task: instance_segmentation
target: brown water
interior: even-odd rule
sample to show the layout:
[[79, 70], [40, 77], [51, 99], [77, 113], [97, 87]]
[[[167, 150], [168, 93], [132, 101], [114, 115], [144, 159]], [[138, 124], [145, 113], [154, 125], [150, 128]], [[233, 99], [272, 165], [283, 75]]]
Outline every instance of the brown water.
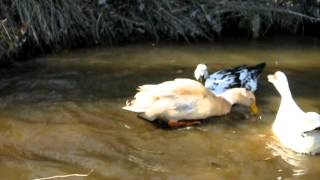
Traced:
[[[315, 40], [312, 44], [296, 41], [262, 43], [257, 42], [229, 44], [231, 43], [182, 45], [163, 44], [157, 45], [149, 43], [137, 45], [128, 45], [120, 47], [90, 49], [64, 52], [37, 59], [33, 62], [22, 66], [20, 72], [13, 72], [2, 77], [0, 84], [0, 179], [29, 179], [77, 173], [84, 174], [93, 171], [86, 179], [170, 179], [174, 180], [191, 179], [319, 179], [320, 171], [320, 156], [314, 157], [298, 155], [282, 148], [272, 136], [270, 129], [279, 104], [279, 96], [272, 85], [266, 82], [266, 75], [280, 69], [287, 73], [295, 99], [306, 111], [320, 111], [319, 87], [320, 67], [320, 47]], [[197, 63], [206, 63], [212, 71], [241, 64], [255, 64], [263, 61], [268, 62], [267, 69], [263, 74], [256, 95], [263, 114], [258, 118], [247, 116], [240, 107], [227, 116], [209, 119], [198, 126], [170, 130], [161, 128], [151, 123], [138, 118], [135, 114], [121, 110], [127, 99], [134, 95], [136, 86], [147, 83], [155, 83], [180, 77], [192, 78], [193, 70]]]

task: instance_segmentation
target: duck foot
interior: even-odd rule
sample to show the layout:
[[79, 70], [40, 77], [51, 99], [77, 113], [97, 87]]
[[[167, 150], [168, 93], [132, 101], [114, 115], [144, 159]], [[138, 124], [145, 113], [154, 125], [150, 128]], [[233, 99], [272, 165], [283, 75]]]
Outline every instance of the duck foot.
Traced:
[[181, 121], [173, 120], [168, 120], [168, 126], [172, 128], [175, 127], [191, 126], [194, 125], [201, 124], [201, 122], [199, 121], [194, 121], [186, 120], [188, 121], [183, 121], [179, 120]]

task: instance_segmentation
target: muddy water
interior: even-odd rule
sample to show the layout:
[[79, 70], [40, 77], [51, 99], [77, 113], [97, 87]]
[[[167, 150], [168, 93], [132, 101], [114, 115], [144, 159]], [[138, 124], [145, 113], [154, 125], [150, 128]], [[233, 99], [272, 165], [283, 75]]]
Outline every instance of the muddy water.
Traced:
[[[36, 59], [34, 62], [21, 66], [19, 71], [3, 75], [0, 82], [0, 179], [32, 179], [59, 175], [92, 173], [85, 179], [226, 179], [319, 179], [320, 171], [320, 157], [310, 157], [295, 154], [281, 147], [273, 137], [270, 129], [279, 104], [279, 95], [266, 80], [266, 75], [280, 69], [287, 73], [295, 99], [307, 111], [320, 111], [319, 91], [320, 85], [320, 48], [317, 41], [308, 44], [297, 41], [273, 42], [229, 43], [187, 45], [157, 44], [148, 43], [137, 45], [69, 51]], [[254, 64], [263, 61], [267, 62], [267, 68], [262, 76], [256, 96], [262, 113], [260, 117], [252, 117], [247, 115], [244, 109], [236, 107], [232, 114], [222, 117], [208, 119], [198, 126], [169, 130], [138, 118], [135, 114], [121, 110], [127, 99], [134, 95], [136, 86], [147, 83], [155, 83], [180, 77], [192, 78], [193, 70], [197, 63], [206, 63], [211, 71], [246, 63]], [[75, 180], [83, 177], [74, 177]]]

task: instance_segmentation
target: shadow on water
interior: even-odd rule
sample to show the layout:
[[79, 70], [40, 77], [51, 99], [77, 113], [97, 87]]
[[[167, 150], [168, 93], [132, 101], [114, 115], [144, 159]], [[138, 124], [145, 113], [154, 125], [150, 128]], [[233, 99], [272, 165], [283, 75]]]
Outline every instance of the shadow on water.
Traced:
[[[60, 70], [56, 71], [49, 68], [47, 70], [37, 69], [35, 71], [19, 74], [15, 77], [4, 79], [0, 81], [0, 92], [3, 96], [10, 95], [12, 89], [16, 90], [14, 98], [32, 102], [38, 102], [42, 100], [70, 101], [68, 100], [78, 101], [97, 100], [105, 98], [121, 98], [131, 96], [136, 92], [136, 87], [143, 84], [155, 84], [176, 78], [192, 78], [194, 67], [187, 67], [175, 65], [171, 65], [168, 67], [152, 67], [148, 68], [122, 67], [108, 67], [100, 68], [99, 71], [91, 68], [78, 70], [73, 68], [66, 72]], [[304, 68], [300, 70], [278, 67], [274, 67], [269, 63], [267, 68], [261, 77], [260, 86], [267, 90], [263, 92], [259, 91], [257, 92], [259, 96], [267, 96], [275, 94], [274, 88], [266, 81], [266, 76], [278, 70], [284, 71], [288, 76], [292, 92], [297, 97], [303, 96], [309, 98], [319, 97], [319, 93], [315, 93], [316, 89], [318, 85], [310, 82], [316, 82], [320, 74], [319, 68]], [[308, 88], [299, 88], [306, 83], [308, 83]], [[35, 96], [27, 96], [26, 92], [30, 93], [34, 93]], [[28, 100], [29, 97], [33, 99]], [[48, 67], [42, 67], [45, 69]]]
[[[313, 47], [309, 50], [297, 48], [287, 48], [257, 45], [245, 47], [203, 45], [167, 45], [151, 46], [147, 45], [116, 47], [108, 49], [101, 48], [68, 52], [41, 58], [20, 67], [21, 71], [11, 72], [3, 75], [0, 82], [0, 175], [6, 179], [29, 179], [64, 174], [87, 173], [92, 169], [91, 179], [138, 179], [142, 177], [149, 179], [266, 179], [301, 177], [314, 179], [320, 171], [320, 158], [297, 156], [286, 158], [278, 150], [283, 151], [272, 139], [270, 128], [279, 104], [280, 98], [277, 92], [266, 80], [266, 75], [280, 69], [287, 73], [294, 96], [300, 105], [308, 111], [319, 111], [320, 107], [318, 90], [320, 86], [318, 82], [320, 62], [316, 60], [320, 57], [318, 49]], [[135, 94], [137, 86], [148, 83], [157, 83], [179, 77], [192, 78], [194, 68], [198, 62], [206, 63], [212, 71], [245, 63], [255, 64], [265, 60], [268, 64], [259, 83], [259, 89], [256, 93], [258, 105], [262, 111], [261, 117], [253, 118], [247, 115], [246, 109], [235, 107], [232, 113], [226, 116], [206, 119], [201, 125], [175, 129], [166, 129], [140, 119], [135, 114], [121, 110], [127, 99]], [[292, 159], [300, 163], [291, 164]]]

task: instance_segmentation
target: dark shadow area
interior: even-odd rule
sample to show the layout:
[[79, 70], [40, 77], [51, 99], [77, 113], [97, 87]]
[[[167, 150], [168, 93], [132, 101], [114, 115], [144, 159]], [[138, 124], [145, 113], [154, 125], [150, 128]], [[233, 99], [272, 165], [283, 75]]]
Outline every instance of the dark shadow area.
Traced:
[[102, 0], [86, 1], [80, 0], [50, 1], [38, 1], [34, 0], [26, 1], [13, 0], [0, 2], [0, 63], [4, 66], [27, 60], [40, 54], [59, 51], [63, 49], [83, 48], [101, 45], [112, 45], [124, 43], [144, 41], [176, 41], [180, 42], [213, 41], [230, 37], [243, 37], [248, 39], [269, 38], [273, 35], [284, 35], [301, 36], [306, 35], [319, 36], [319, 3], [315, 1], [299, 1], [285, 0], [281, 1], [267, 0], [249, 0], [231, 1], [219, 0], [215, 1], [147, 0], [129, 1]]
[[[199, 127], [199, 128], [213, 125], [213, 126], [218, 124], [221, 125], [225, 126], [227, 128], [235, 128], [240, 125], [246, 122], [252, 122], [259, 121], [259, 116], [261, 115], [251, 115], [247, 107], [240, 106], [238, 105], [234, 105], [231, 112], [227, 115], [221, 116], [210, 117], [206, 119], [197, 120], [195, 120], [199, 122], [199, 124], [177, 127], [171, 127], [169, 126], [167, 121], [166, 120], [156, 119], [155, 121], [151, 122], [142, 118], [138, 116], [137, 117], [147, 122], [151, 123], [156, 127], [161, 128], [165, 130], [172, 130], [190, 128], [195, 128]], [[189, 120], [183, 120], [186, 122]]]

